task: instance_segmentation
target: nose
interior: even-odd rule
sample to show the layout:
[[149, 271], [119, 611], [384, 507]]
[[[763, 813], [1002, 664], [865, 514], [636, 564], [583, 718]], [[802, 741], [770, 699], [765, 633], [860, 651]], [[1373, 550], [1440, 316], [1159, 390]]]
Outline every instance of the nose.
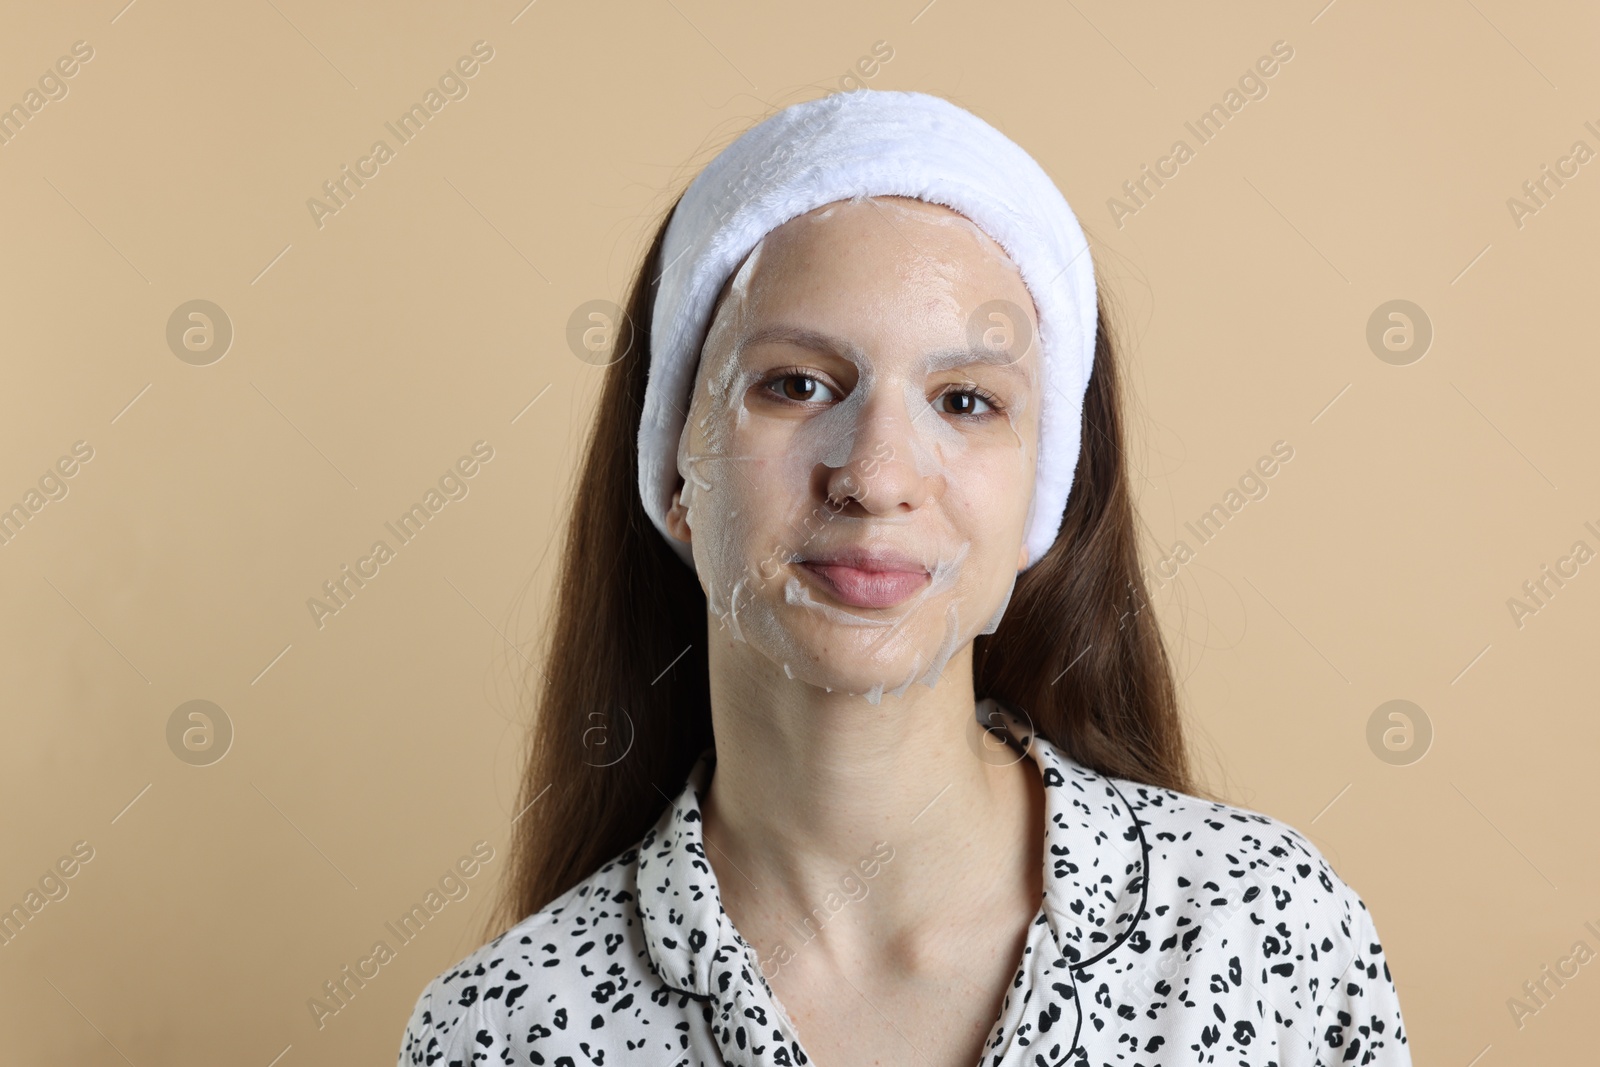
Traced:
[[861, 404], [854, 424], [848, 430], [851, 439], [844, 466], [818, 465], [823, 497], [837, 507], [854, 508], [866, 514], [880, 516], [908, 514], [941, 497], [947, 484], [941, 469], [925, 475], [918, 470], [918, 457], [928, 458], [929, 450], [921, 435], [932, 427], [925, 421], [939, 418], [926, 402], [909, 411], [906, 398], [898, 387], [877, 387]]

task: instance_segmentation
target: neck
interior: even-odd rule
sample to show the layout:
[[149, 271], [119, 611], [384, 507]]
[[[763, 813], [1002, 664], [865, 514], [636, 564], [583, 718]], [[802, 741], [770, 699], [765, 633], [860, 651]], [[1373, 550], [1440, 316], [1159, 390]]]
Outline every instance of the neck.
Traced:
[[950, 659], [935, 688], [912, 684], [899, 698], [885, 692], [880, 703], [792, 679], [747, 645], [715, 635], [710, 650], [712, 716], [718, 762], [702, 809], [708, 856], [735, 927], [764, 954], [779, 939], [794, 947], [796, 923], [816, 916], [825, 921], [834, 951], [860, 950], [869, 945], [912, 949], [920, 933], [934, 939], [953, 913], [994, 906], [1032, 914], [1042, 896], [1043, 791], [1033, 759], [985, 744], [975, 714], [970, 644]]

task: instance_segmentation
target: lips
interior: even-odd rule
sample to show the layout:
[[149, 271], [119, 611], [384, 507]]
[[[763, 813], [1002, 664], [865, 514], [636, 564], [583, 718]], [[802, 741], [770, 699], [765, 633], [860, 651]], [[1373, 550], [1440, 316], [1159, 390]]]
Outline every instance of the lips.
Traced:
[[927, 568], [913, 557], [891, 552], [840, 552], [796, 561], [799, 567], [812, 576], [839, 601], [857, 608], [887, 608], [903, 603], [923, 588], [931, 578]]

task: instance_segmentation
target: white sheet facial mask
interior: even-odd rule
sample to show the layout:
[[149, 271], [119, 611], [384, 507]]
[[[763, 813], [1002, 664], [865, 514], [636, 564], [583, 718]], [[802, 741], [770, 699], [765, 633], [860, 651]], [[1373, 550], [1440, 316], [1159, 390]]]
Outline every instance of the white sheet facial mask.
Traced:
[[[943, 207], [894, 196], [827, 204], [769, 233], [736, 272], [707, 332], [677, 462], [693, 554], [712, 618], [727, 634], [811, 685], [865, 696], [874, 703], [915, 683], [934, 686], [952, 655], [998, 625], [1025, 559], [1019, 552], [1035, 482], [1039, 377], [1037, 345], [1007, 350], [990, 329], [988, 347], [973, 351], [974, 326], [997, 301], [1006, 301], [1029, 319], [1014, 335], [1038, 336], [1031, 299], [1013, 262], [969, 220]], [[885, 576], [826, 564], [852, 550], [901, 554], [912, 562]]]

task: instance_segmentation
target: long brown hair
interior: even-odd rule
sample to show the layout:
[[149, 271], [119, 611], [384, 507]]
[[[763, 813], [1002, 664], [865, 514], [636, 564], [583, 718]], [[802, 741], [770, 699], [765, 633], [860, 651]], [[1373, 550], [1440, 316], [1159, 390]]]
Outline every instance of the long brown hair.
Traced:
[[[713, 742], [706, 653], [707, 603], [697, 578], [651, 524], [637, 489], [637, 438], [646, 383], [658, 259], [673, 204], [658, 229], [630, 290], [612, 352], [624, 354], [609, 365], [574, 490], [541, 678], [537, 679], [527, 759], [510, 846], [510, 866], [490, 936], [538, 911], [641, 838], [681, 788], [696, 756]], [[1196, 791], [1181, 728], [1172, 667], [1145, 592], [1125, 451], [1120, 371], [1102, 286], [1094, 363], [1084, 402], [1081, 455], [1060, 530], [1050, 550], [1020, 576], [997, 632], [974, 639], [974, 687], [978, 697], [996, 696], [1022, 708], [1035, 730], [1082, 764], [1103, 773], [1186, 792]]]

